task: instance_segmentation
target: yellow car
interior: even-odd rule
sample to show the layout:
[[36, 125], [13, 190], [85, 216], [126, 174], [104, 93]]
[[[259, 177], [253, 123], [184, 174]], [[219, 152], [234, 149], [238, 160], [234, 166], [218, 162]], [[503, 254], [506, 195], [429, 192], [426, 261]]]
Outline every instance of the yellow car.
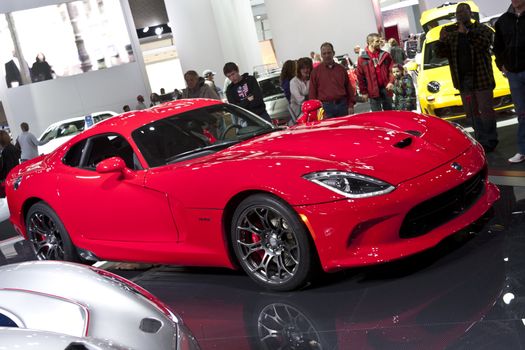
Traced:
[[[420, 22], [426, 33], [422, 49], [422, 61], [407, 68], [411, 70], [418, 69], [417, 80], [417, 89], [420, 106], [423, 113], [430, 114], [446, 119], [457, 119], [466, 117], [464, 111], [459, 91], [454, 88], [447, 59], [436, 57], [435, 52], [436, 43], [439, 39], [441, 29], [455, 19], [457, 3], [449, 3], [424, 11], [421, 16]], [[493, 69], [496, 85], [494, 92], [494, 110], [504, 110], [513, 108], [508, 81], [495, 65], [493, 55]], [[479, 20], [479, 8], [473, 1], [465, 1], [470, 5], [473, 19]]]
[[[420, 23], [425, 32], [427, 32], [431, 29], [435, 27], [449, 23], [455, 20], [455, 14], [458, 3], [446, 3], [439, 6], [422, 12], [420, 20]], [[462, 1], [467, 4], [471, 7], [472, 18], [479, 21], [479, 7], [472, 1]]]

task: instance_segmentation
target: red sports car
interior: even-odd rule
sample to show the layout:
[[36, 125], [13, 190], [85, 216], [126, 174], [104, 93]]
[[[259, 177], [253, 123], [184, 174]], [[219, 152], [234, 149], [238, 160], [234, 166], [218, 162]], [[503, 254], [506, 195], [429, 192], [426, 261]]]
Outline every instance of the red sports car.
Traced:
[[21, 164], [9, 174], [6, 187], [12, 222], [18, 232], [31, 241], [38, 258], [74, 261], [98, 259], [201, 266], [242, 267], [251, 278], [264, 287], [275, 290], [290, 290], [306, 285], [318, 266], [327, 271], [389, 261], [425, 250], [481, 217], [499, 197], [498, 188], [488, 182], [483, 149], [465, 132], [444, 120], [409, 112], [370, 113], [313, 122], [288, 128], [279, 128], [238, 107], [218, 101], [196, 99], [175, 101], [146, 110], [129, 112], [102, 122], [75, 137], [52, 153]]

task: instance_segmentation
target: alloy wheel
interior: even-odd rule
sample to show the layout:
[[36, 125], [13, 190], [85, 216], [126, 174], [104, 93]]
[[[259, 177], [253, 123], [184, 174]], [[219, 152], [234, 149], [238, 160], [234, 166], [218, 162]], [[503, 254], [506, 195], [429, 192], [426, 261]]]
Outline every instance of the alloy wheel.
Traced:
[[297, 271], [301, 260], [299, 245], [296, 235], [288, 221], [281, 214], [271, 207], [259, 205], [248, 208], [239, 218], [235, 236], [238, 247], [241, 262], [253, 276], [266, 283], [276, 285], [285, 283], [292, 279]]
[[36, 212], [29, 217], [28, 236], [38, 260], [65, 260], [64, 243], [60, 232], [55, 221], [44, 213]]
[[260, 312], [258, 320], [258, 328], [259, 338], [264, 349], [317, 349], [321, 350], [323, 348], [320, 335], [308, 317], [296, 308], [286, 304], [280, 303], [274, 303], [267, 306]]

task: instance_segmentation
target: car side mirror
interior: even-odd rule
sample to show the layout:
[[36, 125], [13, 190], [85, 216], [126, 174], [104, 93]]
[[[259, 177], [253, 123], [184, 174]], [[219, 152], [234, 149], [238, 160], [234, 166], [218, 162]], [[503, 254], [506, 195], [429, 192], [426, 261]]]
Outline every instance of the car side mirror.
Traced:
[[324, 115], [322, 102], [318, 100], [306, 100], [302, 105], [301, 110], [302, 114], [297, 120], [297, 124], [303, 124], [316, 121], [322, 120]]
[[105, 159], [100, 162], [96, 165], [96, 171], [102, 174], [106, 173], [110, 173], [121, 172], [125, 179], [130, 179], [136, 177], [133, 171], [127, 167], [125, 162], [122, 158], [118, 157], [111, 157], [106, 159]]

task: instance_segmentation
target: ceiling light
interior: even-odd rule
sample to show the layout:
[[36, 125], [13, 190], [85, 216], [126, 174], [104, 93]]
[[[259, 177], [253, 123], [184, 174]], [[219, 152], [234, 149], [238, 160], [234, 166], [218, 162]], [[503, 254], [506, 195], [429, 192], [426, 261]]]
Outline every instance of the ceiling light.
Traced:
[[155, 34], [159, 36], [163, 33], [163, 28], [161, 27], [157, 27], [155, 30]]
[[149, 31], [149, 27], [144, 27], [143, 29], [143, 33], [147, 33]]

